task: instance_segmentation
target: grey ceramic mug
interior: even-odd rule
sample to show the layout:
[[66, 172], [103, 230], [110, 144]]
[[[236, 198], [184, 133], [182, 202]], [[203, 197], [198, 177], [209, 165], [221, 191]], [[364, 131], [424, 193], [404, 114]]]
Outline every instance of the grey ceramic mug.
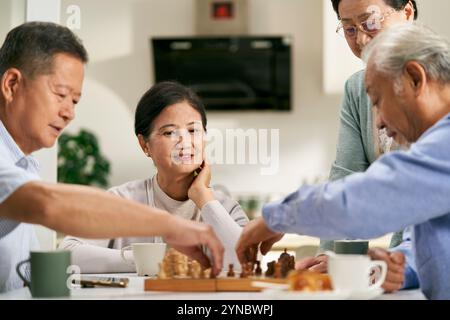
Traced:
[[337, 254], [360, 254], [364, 255], [368, 253], [369, 245], [369, 241], [361, 240], [339, 240], [334, 242], [334, 252]]
[[[19, 276], [30, 289], [32, 296], [45, 298], [54, 297], [63, 297], [70, 296], [70, 288], [68, 287], [67, 280], [70, 275], [67, 273], [68, 269], [71, 264], [71, 252], [66, 250], [62, 250], [58, 251], [32, 251], [30, 254], [30, 258], [17, 264], [16, 270]], [[29, 262], [31, 269], [31, 279], [27, 279], [21, 271], [21, 267]]]

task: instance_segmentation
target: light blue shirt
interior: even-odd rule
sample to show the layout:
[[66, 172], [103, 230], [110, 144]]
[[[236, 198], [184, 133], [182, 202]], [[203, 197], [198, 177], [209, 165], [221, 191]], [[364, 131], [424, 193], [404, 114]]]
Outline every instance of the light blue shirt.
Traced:
[[358, 173], [337, 181], [320, 185], [303, 187], [280, 202], [266, 205], [263, 209], [263, 216], [269, 228], [276, 231], [296, 233], [319, 237], [330, 240], [347, 238], [358, 239], [369, 239], [414, 225], [412, 244], [421, 289], [429, 299], [450, 299], [450, 115], [448, 115], [424, 133], [416, 143], [412, 145], [410, 150], [405, 152], [393, 152], [382, 157], [377, 161], [364, 173]]
[[[38, 249], [39, 245], [35, 234], [33, 226], [15, 221], [0, 218], [0, 292], [2, 292], [23, 287], [23, 283], [18, 276], [15, 270], [17, 263], [28, 258], [30, 250]], [[39, 169], [37, 161], [31, 156], [25, 156], [6, 129], [0, 120], [0, 204], [4, 201], [21, 186], [28, 182], [39, 179], [38, 173]]]

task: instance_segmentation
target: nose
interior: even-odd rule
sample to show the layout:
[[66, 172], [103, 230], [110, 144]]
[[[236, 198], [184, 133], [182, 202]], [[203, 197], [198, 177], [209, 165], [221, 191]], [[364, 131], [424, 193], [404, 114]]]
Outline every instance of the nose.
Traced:
[[376, 127], [381, 130], [382, 129], [386, 128], [386, 126], [379, 112], [377, 112], [376, 115]]
[[361, 50], [370, 42], [372, 38], [364, 32], [362, 30], [358, 29], [357, 28], [357, 33], [356, 37], [357, 37], [356, 41]]
[[189, 130], [179, 130], [178, 136], [179, 134], [178, 140], [179, 147], [186, 148], [190, 147], [192, 138], [188, 131]]
[[65, 103], [60, 111], [60, 116], [67, 122], [68, 122], [72, 121], [75, 117], [75, 104], [72, 102], [69, 102]]

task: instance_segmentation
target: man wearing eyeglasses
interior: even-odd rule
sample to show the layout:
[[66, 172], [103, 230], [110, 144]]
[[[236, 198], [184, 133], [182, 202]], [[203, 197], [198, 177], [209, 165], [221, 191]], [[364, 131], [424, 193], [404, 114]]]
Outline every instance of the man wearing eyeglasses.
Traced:
[[[364, 81], [365, 72], [361, 71], [350, 77], [345, 86], [345, 93], [340, 116], [340, 127], [336, 158], [331, 169], [330, 180], [334, 181], [353, 173], [366, 171], [373, 162], [382, 155], [392, 150], [404, 149], [408, 146], [404, 141], [394, 142], [392, 138], [388, 137], [384, 130], [376, 130], [374, 120], [376, 115], [371, 102], [365, 90]], [[361, 52], [377, 35], [387, 28], [411, 23], [417, 17], [418, 13], [415, 1], [403, 0], [331, 0], [333, 7], [337, 14], [340, 21], [336, 31], [346, 42], [355, 56], [361, 59]], [[418, 283], [411, 251], [410, 233], [407, 229], [405, 233], [396, 233], [393, 238], [391, 244], [392, 249], [388, 251], [380, 249], [370, 250], [369, 254], [375, 259], [384, 259], [388, 265], [388, 276], [383, 286], [386, 291], [391, 292], [404, 288], [418, 287]], [[325, 251], [334, 249], [334, 241], [322, 241], [318, 256], [304, 259], [298, 262], [297, 267], [301, 269], [325, 272], [327, 267], [327, 257], [321, 254]]]

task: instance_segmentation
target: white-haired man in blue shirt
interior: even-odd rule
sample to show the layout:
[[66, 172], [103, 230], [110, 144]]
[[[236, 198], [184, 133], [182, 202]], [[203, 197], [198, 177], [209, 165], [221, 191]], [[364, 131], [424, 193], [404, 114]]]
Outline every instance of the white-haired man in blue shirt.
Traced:
[[237, 252], [241, 261], [245, 261], [247, 250], [260, 244], [262, 253], [267, 252], [275, 241], [281, 238], [283, 231], [315, 236], [331, 240], [343, 238], [372, 238], [414, 225], [413, 238], [413, 248], [421, 289], [429, 299], [450, 299], [450, 130], [450, 43], [424, 26], [406, 25], [387, 30], [374, 39], [365, 50], [365, 59], [368, 63], [366, 77], [366, 89], [378, 112], [377, 123], [378, 128], [386, 128], [388, 135], [395, 139], [402, 138], [413, 144], [407, 152], [394, 152], [379, 159], [364, 173], [355, 174], [335, 182], [303, 187], [280, 202], [266, 205], [263, 209], [263, 217], [252, 222], [246, 226], [237, 245]]

